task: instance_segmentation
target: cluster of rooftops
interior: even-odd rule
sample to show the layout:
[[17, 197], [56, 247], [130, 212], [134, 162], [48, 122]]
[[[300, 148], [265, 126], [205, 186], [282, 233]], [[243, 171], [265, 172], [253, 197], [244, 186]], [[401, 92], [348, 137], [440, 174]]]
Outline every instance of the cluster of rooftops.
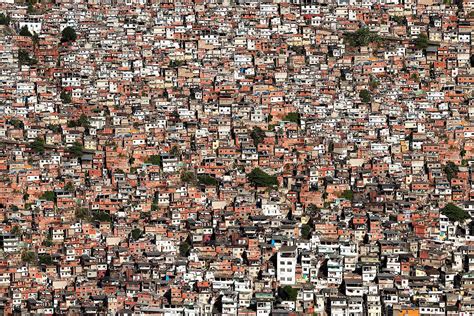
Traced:
[[474, 312], [474, 165], [474, 59], [472, 44], [474, 8], [473, 0], [272, 0], [173, 1], [157, 0], [59, 0], [21, 3], [0, 0], [0, 308], [6, 314], [79, 315], [334, 315], [338, 316], [427, 315], [469, 315]]

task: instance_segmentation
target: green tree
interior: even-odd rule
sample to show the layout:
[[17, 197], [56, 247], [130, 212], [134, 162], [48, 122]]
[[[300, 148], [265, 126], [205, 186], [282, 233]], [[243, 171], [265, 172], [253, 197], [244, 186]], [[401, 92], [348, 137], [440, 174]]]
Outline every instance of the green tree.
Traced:
[[420, 81], [419, 76], [417, 73], [414, 73], [409, 77], [416, 82], [419, 82]]
[[47, 126], [48, 129], [55, 133], [60, 133], [62, 129], [61, 126], [62, 125], [55, 125], [51, 124]]
[[206, 175], [198, 175], [197, 178], [199, 183], [203, 185], [207, 185], [214, 186], [218, 185], [218, 180], [213, 177], [209, 175], [205, 174]]
[[151, 155], [151, 157], [150, 155], [146, 161], [148, 163], [154, 165], [161, 165], [161, 156], [159, 155]]
[[69, 182], [64, 186], [64, 190], [71, 193], [74, 192], [75, 188], [73, 184], [71, 183], [73, 182]]
[[443, 169], [447, 176], [448, 181], [450, 181], [456, 176], [459, 171], [459, 169], [457, 165], [450, 161], [449, 161]]
[[294, 301], [297, 299], [298, 291], [298, 290], [288, 285], [280, 289], [279, 294], [282, 299], [285, 300]]
[[8, 26], [10, 24], [11, 20], [11, 19], [9, 15], [5, 15], [4, 13], [0, 13], [0, 25], [3, 25]]
[[43, 245], [47, 247], [51, 247], [53, 245], [52, 238], [52, 232], [53, 231], [49, 230], [48, 229], [46, 238], [42, 243]]
[[36, 63], [36, 60], [30, 57], [28, 51], [21, 49], [19, 49], [18, 54], [18, 62], [20, 66], [25, 65], [30, 65], [30, 66]]
[[303, 46], [289, 46], [288, 49], [294, 52], [299, 55], [305, 55], [305, 47]]
[[10, 233], [18, 237], [21, 237], [22, 233], [22, 232], [21, 228], [17, 225], [15, 226], [13, 226]]
[[38, 34], [36, 33], [34, 33], [32, 37], [33, 46], [36, 47], [38, 46], [39, 42], [40, 39]]
[[18, 129], [22, 129], [24, 128], [24, 124], [23, 121], [22, 121], [18, 119], [12, 119], [7, 122], [15, 128]]
[[255, 146], [262, 142], [265, 136], [265, 132], [259, 127], [254, 127], [252, 130], [250, 135], [253, 140]]
[[310, 239], [311, 235], [311, 230], [312, 232], [311, 226], [307, 224], [303, 224], [301, 230], [301, 234], [303, 238], [303, 239], [307, 240]]
[[450, 221], [455, 222], [455, 221], [462, 222], [465, 220], [470, 218], [470, 217], [469, 213], [457, 206], [451, 203], [449, 203], [442, 209], [441, 210], [441, 214], [447, 216]]
[[19, 32], [19, 35], [22, 36], [32, 37], [33, 34], [29, 31], [28, 27], [26, 25], [22, 27]]
[[247, 175], [248, 180], [255, 186], [260, 187], [269, 187], [278, 185], [278, 181], [276, 176], [273, 176], [268, 174], [259, 168], [255, 168], [248, 174]]
[[429, 44], [429, 40], [427, 35], [424, 33], [422, 33], [418, 35], [418, 36], [415, 40], [415, 47], [418, 49], [423, 49], [423, 50], [427, 48]]
[[92, 213], [92, 218], [94, 221], [105, 222], [112, 222], [112, 218], [109, 213], [108, 213], [104, 211], [96, 211]]
[[399, 16], [391, 16], [391, 19], [397, 23], [397, 24], [402, 25], [406, 25], [406, 21], [407, 22], [405, 17]]
[[68, 26], [62, 30], [62, 33], [61, 42], [67, 42], [74, 41], [77, 39], [77, 35], [75, 31], [72, 27]]
[[370, 92], [366, 89], [364, 89], [360, 91], [359, 96], [362, 101], [362, 102], [367, 103], [371, 101], [371, 96]]
[[141, 237], [142, 233], [142, 230], [138, 229], [140, 228], [136, 228], [131, 231], [131, 238], [136, 241], [137, 240]]
[[180, 244], [179, 248], [179, 252], [181, 256], [186, 257], [189, 255], [189, 252], [191, 248], [191, 246], [188, 242], [184, 242]]
[[32, 2], [31, 1], [28, 5], [27, 9], [27, 13], [30, 14], [35, 14], [37, 13], [35, 8]]
[[54, 201], [55, 199], [55, 193], [52, 191], [48, 191], [44, 192], [41, 196], [40, 199], [50, 201]]
[[82, 156], [83, 154], [83, 146], [81, 143], [77, 142], [75, 142], [72, 146], [67, 149], [68, 153], [74, 157], [78, 158]]
[[81, 115], [77, 122], [78, 126], [80, 126], [84, 128], [90, 128], [90, 124], [89, 120], [87, 116], [83, 114], [81, 114]]
[[184, 171], [183, 173], [182, 171], [180, 178], [182, 182], [190, 184], [195, 182], [196, 180], [195, 174], [193, 172], [189, 171]]
[[178, 146], [174, 145], [171, 149], [170, 151], [170, 155], [175, 156], [175, 157], [180, 156], [180, 150]]
[[341, 197], [342, 198], [352, 201], [354, 196], [353, 191], [351, 190], [346, 190], [342, 192]]
[[43, 241], [42, 244], [43, 246], [47, 247], [51, 247], [53, 244], [52, 239], [47, 239]]
[[75, 217], [78, 219], [89, 221], [91, 218], [91, 214], [88, 208], [77, 208], [75, 212]]
[[62, 91], [60, 95], [60, 99], [61, 99], [63, 103], [67, 104], [71, 103], [72, 99], [72, 97], [71, 93], [64, 91]]
[[49, 254], [39, 254], [38, 256], [39, 262], [40, 264], [45, 265], [51, 265], [53, 264], [53, 260], [51, 255]]
[[44, 154], [45, 150], [45, 142], [44, 140], [40, 138], [36, 138], [29, 146], [35, 153], [40, 154]]
[[300, 118], [300, 114], [296, 112], [290, 112], [292, 113], [288, 113], [283, 119], [283, 121], [287, 121], [292, 122], [298, 124], [299, 124]]
[[374, 90], [378, 88], [379, 86], [379, 82], [374, 78], [372, 78], [369, 82], [369, 86], [371, 90]]
[[308, 214], [315, 213], [317, 210], [318, 212], [318, 209], [316, 205], [311, 203], [311, 204], [308, 205], [306, 209], [306, 213], [310, 213]]
[[31, 264], [35, 262], [37, 257], [35, 253], [31, 251], [23, 251], [21, 255], [21, 259], [23, 263], [26, 263]]
[[347, 33], [344, 35], [345, 41], [350, 45], [348, 46], [357, 47], [366, 46], [374, 42], [380, 42], [382, 41], [381, 37], [376, 34], [375, 32], [371, 32], [368, 28], [364, 27], [360, 28], [356, 31], [351, 33]]

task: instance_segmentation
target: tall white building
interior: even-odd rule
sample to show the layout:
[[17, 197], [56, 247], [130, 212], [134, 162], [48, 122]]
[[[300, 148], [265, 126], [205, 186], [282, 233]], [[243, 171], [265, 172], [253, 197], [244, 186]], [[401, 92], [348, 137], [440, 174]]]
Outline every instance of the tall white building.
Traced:
[[277, 255], [277, 279], [281, 285], [292, 285], [296, 283], [296, 274], [297, 252], [297, 248], [293, 246], [289, 247], [288, 246], [284, 246], [280, 248], [280, 249]]

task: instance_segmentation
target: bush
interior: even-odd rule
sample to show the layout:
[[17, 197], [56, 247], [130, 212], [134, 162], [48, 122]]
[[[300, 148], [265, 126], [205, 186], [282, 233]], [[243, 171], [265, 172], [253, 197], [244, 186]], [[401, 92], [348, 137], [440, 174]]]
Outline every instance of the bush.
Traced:
[[272, 176], [263, 171], [259, 168], [254, 168], [252, 172], [247, 175], [248, 180], [255, 186], [260, 187], [269, 187], [278, 185], [278, 181], [276, 176]]
[[455, 221], [462, 222], [465, 220], [470, 218], [470, 214], [457, 206], [451, 203], [449, 203], [442, 209], [441, 210], [441, 214], [447, 216], [450, 221], [455, 222]]

